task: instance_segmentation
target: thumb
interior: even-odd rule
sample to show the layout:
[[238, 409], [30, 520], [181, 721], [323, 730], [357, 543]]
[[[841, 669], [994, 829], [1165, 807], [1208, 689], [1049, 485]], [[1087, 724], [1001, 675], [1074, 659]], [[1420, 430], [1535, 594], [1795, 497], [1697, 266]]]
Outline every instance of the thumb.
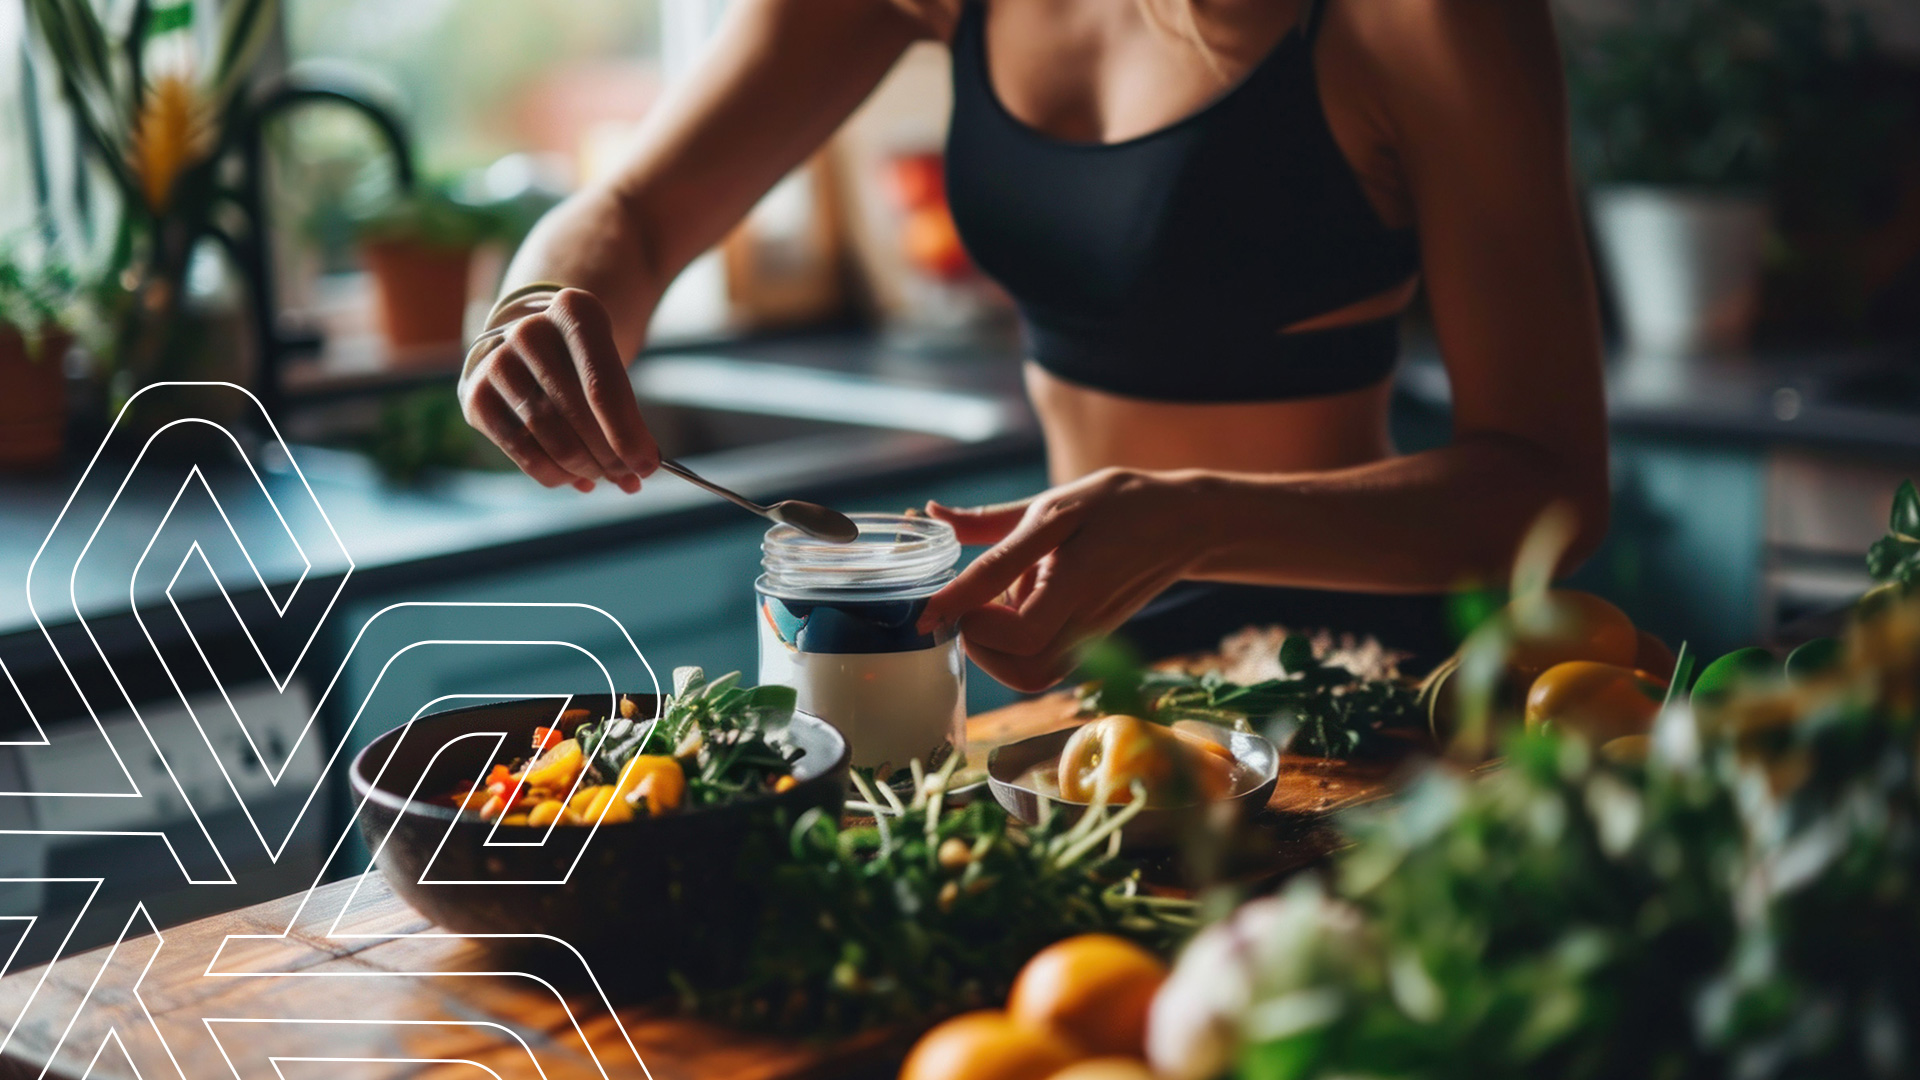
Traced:
[[951, 526], [963, 545], [993, 545], [1006, 538], [1023, 520], [1031, 503], [1029, 499], [983, 507], [971, 508], [948, 507], [930, 500], [926, 505], [926, 514]]

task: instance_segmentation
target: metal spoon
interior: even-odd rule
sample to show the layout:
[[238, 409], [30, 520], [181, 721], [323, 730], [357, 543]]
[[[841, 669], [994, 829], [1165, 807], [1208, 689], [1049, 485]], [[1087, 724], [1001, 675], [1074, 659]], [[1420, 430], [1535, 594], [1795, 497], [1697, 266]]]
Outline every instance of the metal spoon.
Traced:
[[858, 526], [845, 515], [822, 505], [798, 500], [785, 500], [770, 506], [763, 506], [700, 476], [672, 458], [663, 458], [660, 466], [679, 477], [768, 520], [788, 525], [811, 537], [833, 543], [851, 543], [859, 538]]

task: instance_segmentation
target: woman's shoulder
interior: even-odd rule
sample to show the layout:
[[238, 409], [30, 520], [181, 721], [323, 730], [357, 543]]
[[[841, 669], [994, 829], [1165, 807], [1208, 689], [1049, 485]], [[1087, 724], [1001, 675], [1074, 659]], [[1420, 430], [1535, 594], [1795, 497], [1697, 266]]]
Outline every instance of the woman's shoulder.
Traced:
[[1320, 0], [1323, 47], [1348, 52], [1381, 74], [1401, 73], [1413, 77], [1445, 70], [1464, 74], [1477, 65], [1491, 65], [1496, 69], [1537, 65], [1543, 60], [1557, 69], [1558, 47], [1548, 0]]
[[922, 28], [927, 39], [943, 41], [950, 41], [964, 9], [970, 4], [981, 3], [985, 0], [876, 0], [880, 4], [891, 7], [905, 14]]

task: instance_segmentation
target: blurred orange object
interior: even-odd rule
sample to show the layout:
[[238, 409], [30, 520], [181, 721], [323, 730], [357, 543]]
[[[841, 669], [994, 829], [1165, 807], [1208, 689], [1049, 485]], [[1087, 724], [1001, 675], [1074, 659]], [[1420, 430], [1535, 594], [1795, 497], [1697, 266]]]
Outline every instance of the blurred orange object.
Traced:
[[1569, 661], [1547, 669], [1533, 683], [1526, 702], [1525, 723], [1530, 730], [1549, 724], [1583, 735], [1596, 743], [1648, 732], [1660, 708], [1666, 685], [1646, 672], [1592, 661]]
[[1073, 1063], [1078, 1056], [1071, 1047], [1045, 1030], [1022, 1025], [997, 1010], [980, 1010], [949, 1019], [923, 1035], [910, 1052], [899, 1074], [899, 1080], [1044, 1080]]
[[1154, 1075], [1145, 1063], [1135, 1059], [1124, 1057], [1102, 1057], [1077, 1063], [1051, 1076], [1047, 1080], [1154, 1080]]
[[950, 213], [942, 203], [920, 207], [910, 212], [903, 225], [902, 242], [907, 258], [917, 269], [941, 279], [951, 280], [965, 276], [971, 270], [971, 264]]
[[1638, 632], [1627, 615], [1605, 599], [1579, 590], [1554, 589], [1537, 598], [1512, 602], [1501, 617], [1514, 636], [1507, 664], [1530, 679], [1559, 663], [1580, 660], [1625, 666], [1633, 663], [1640, 647]]
[[0, 322], [0, 386], [7, 390], [0, 398], [0, 468], [38, 468], [58, 463], [63, 448], [67, 419], [66, 383], [62, 362], [71, 342], [66, 334], [56, 331], [45, 331], [33, 356], [29, 356], [25, 341], [16, 328]]
[[889, 162], [892, 191], [899, 205], [909, 211], [932, 206], [946, 206], [943, 157], [937, 153], [917, 153], [896, 157]]
[[1061, 941], [1034, 955], [1017, 977], [1008, 1002], [1007, 1013], [1021, 1023], [1055, 1033], [1089, 1054], [1143, 1057], [1148, 1012], [1154, 995], [1168, 974], [1166, 965], [1155, 955], [1125, 939], [1106, 934], [1084, 934]]
[[384, 240], [366, 243], [362, 253], [375, 284], [377, 318], [389, 345], [402, 356], [413, 350], [459, 345], [462, 335], [473, 254], [472, 248], [442, 248], [401, 240]]

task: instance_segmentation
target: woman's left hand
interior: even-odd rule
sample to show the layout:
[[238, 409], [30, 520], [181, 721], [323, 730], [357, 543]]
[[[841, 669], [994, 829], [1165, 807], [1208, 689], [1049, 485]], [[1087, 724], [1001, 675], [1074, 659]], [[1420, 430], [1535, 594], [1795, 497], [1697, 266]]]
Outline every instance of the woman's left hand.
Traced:
[[919, 623], [923, 630], [958, 621], [967, 654], [987, 673], [1012, 688], [1032, 693], [1049, 688], [1072, 672], [1081, 645], [1113, 630], [1160, 592], [1182, 578], [1207, 552], [1211, 528], [1197, 508], [1199, 492], [1195, 475], [1106, 469], [1019, 502], [972, 510], [928, 504], [928, 514], [953, 526], [962, 544], [994, 544], [929, 601]]

